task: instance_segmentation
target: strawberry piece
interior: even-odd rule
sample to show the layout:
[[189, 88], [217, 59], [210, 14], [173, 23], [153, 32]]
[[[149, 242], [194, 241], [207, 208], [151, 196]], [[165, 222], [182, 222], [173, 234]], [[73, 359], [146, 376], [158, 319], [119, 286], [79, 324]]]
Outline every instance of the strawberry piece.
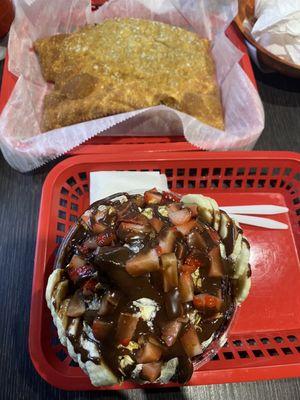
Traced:
[[176, 226], [177, 230], [182, 233], [182, 235], [186, 236], [191, 230], [197, 226], [197, 222], [193, 219], [190, 220], [184, 224]]
[[172, 211], [173, 212], [181, 210], [182, 208], [181, 204], [177, 203], [170, 203], [167, 205], [168, 213]]
[[120, 340], [120, 344], [124, 346], [125, 347], [129, 345], [131, 339], [129, 338], [125, 338]]
[[175, 243], [177, 235], [176, 230], [177, 229], [169, 228], [168, 229], [161, 232], [159, 243], [159, 246], [161, 250], [161, 254], [168, 253], [170, 253], [174, 251]]
[[185, 258], [187, 253], [188, 249], [185, 243], [177, 240], [175, 248], [175, 252], [177, 259], [181, 260]]
[[128, 273], [133, 276], [139, 276], [149, 272], [151, 272], [159, 270], [159, 260], [158, 255], [155, 249], [147, 249], [141, 251], [135, 255], [127, 261], [125, 267]]
[[76, 284], [81, 280], [93, 277], [96, 271], [94, 267], [93, 266], [89, 264], [85, 264], [77, 267], [72, 267], [70, 264], [67, 269], [68, 275], [75, 285]]
[[169, 210], [168, 213], [169, 218], [172, 223], [177, 226], [177, 225], [181, 225], [187, 223], [191, 218], [191, 212], [186, 208], [180, 210], [174, 211]]
[[193, 254], [194, 253], [190, 253], [185, 260], [184, 263], [181, 268], [183, 272], [187, 272], [192, 273], [196, 271], [199, 268], [204, 266], [204, 262]]
[[164, 324], [161, 330], [162, 334], [162, 338], [168, 347], [172, 346], [175, 342], [181, 329], [182, 325], [182, 323], [177, 320], [172, 320], [174, 321], [169, 321]]
[[180, 196], [176, 195], [176, 194], [171, 192], [163, 191], [162, 194], [162, 202], [165, 204], [169, 202], [180, 202]]
[[116, 236], [114, 232], [112, 230], [108, 229], [98, 235], [96, 239], [97, 243], [97, 245], [101, 247], [104, 246], [108, 246], [112, 244], [112, 242], [116, 240]]
[[170, 253], [168, 254], [164, 254], [161, 256], [161, 260], [163, 272], [163, 281], [164, 291], [165, 293], [174, 288], [178, 286], [178, 276], [177, 263], [178, 265], [177, 259], [174, 253]]
[[83, 244], [84, 245], [80, 245], [79, 244], [78, 249], [82, 255], [86, 256], [87, 255], [91, 252], [91, 249]]
[[70, 261], [69, 266], [69, 268], [76, 268], [82, 266], [84, 266], [86, 263], [86, 261], [81, 257], [75, 254]]
[[82, 288], [83, 294], [86, 297], [92, 296], [95, 292], [96, 290], [97, 280], [94, 278], [90, 278], [92, 279], [87, 280], [84, 284]]
[[210, 240], [206, 230], [205, 231], [201, 233], [197, 230], [194, 230], [189, 233], [187, 238], [188, 246], [191, 248], [201, 249], [205, 251], [206, 252], [209, 245]]
[[145, 192], [144, 195], [145, 203], [148, 204], [160, 204], [160, 203], [162, 199], [162, 194], [158, 192], [156, 188], [154, 188], [150, 190]]
[[141, 377], [145, 380], [151, 382], [151, 383], [156, 381], [160, 376], [161, 375], [161, 371], [162, 363], [160, 362], [155, 362], [151, 363], [148, 363], [143, 365], [141, 372]]
[[82, 298], [82, 294], [80, 290], [77, 290], [73, 295], [70, 300], [67, 310], [66, 315], [69, 317], [77, 318], [84, 314], [84, 313], [86, 309], [85, 304]]
[[108, 228], [107, 225], [102, 222], [94, 222], [92, 225], [92, 230], [95, 234], [99, 234], [103, 232]]
[[91, 251], [96, 249], [97, 248], [97, 244], [96, 237], [93, 236], [85, 240], [82, 245], [78, 246], [79, 251], [84, 255], [88, 255]]
[[95, 318], [93, 322], [92, 328], [93, 332], [94, 335], [97, 340], [104, 340], [109, 334], [110, 333], [113, 326], [113, 322], [111, 321], [107, 322], [102, 320], [98, 318]]
[[209, 274], [207, 274], [211, 277], [220, 277], [224, 276], [224, 267], [220, 251], [220, 247], [218, 246], [212, 249], [209, 253], [210, 261], [211, 261], [210, 266]]
[[116, 338], [117, 342], [122, 344], [122, 343], [126, 342], [128, 345], [135, 332], [139, 318], [139, 317], [129, 313], [121, 313], [119, 316], [116, 333]]
[[189, 272], [181, 272], [179, 276], [179, 290], [180, 294], [181, 302], [188, 302], [193, 300], [194, 294], [194, 287], [192, 278]]
[[194, 307], [200, 311], [218, 311], [221, 309], [223, 302], [221, 298], [208, 294], [204, 293], [206, 294], [201, 294], [193, 296], [193, 301]]
[[117, 291], [108, 291], [102, 296], [100, 307], [98, 311], [98, 315], [101, 316], [112, 314], [118, 305], [121, 298], [121, 294]]
[[162, 353], [162, 348], [148, 341], [145, 344], [137, 353], [136, 355], [136, 359], [139, 364], [149, 363], [158, 361], [161, 357]]
[[188, 357], [194, 357], [202, 353], [202, 349], [201, 344], [198, 337], [197, 332], [193, 324], [190, 324], [183, 334], [180, 338], [181, 343]]
[[164, 224], [159, 218], [153, 217], [149, 222], [156, 232], [159, 233], [161, 230]]
[[208, 227], [207, 231], [211, 239], [215, 244], [216, 246], [220, 241], [221, 239], [219, 234], [216, 230], [211, 227]]

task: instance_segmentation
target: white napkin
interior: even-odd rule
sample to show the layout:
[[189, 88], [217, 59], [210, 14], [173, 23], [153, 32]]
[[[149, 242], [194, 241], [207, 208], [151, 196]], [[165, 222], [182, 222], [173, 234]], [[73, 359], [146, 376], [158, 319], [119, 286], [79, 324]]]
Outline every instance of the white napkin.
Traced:
[[165, 174], [161, 174], [157, 171], [138, 172], [124, 171], [98, 171], [90, 173], [90, 203], [106, 197], [115, 193], [122, 192], [128, 192], [138, 190], [139, 193], [155, 187], [159, 190], [168, 190], [167, 179]]
[[257, 20], [252, 29], [252, 35], [261, 45], [274, 54], [290, 62], [300, 65], [300, 0], [256, 0], [255, 5], [255, 16]]

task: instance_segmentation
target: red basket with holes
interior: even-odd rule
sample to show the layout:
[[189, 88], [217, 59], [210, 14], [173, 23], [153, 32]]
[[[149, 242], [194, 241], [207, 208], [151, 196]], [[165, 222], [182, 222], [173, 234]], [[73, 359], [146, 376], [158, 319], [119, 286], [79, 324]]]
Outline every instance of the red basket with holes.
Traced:
[[[89, 172], [99, 170], [157, 170], [167, 175], [169, 188], [179, 193], [203, 193], [215, 198], [220, 205], [273, 204], [289, 207], [289, 213], [276, 215], [277, 220], [288, 224], [288, 230], [273, 230], [243, 225], [245, 234], [251, 244], [252, 288], [249, 296], [243, 304], [233, 325], [227, 343], [211, 361], [194, 373], [189, 385], [232, 382], [300, 376], [300, 259], [300, 154], [284, 152], [233, 152], [227, 153], [185, 152], [160, 152], [158, 146], [156, 154], [147, 152], [127, 155], [97, 154], [81, 155], [68, 158], [57, 165], [49, 174], [44, 184], [41, 201], [33, 281], [29, 341], [31, 359], [38, 373], [50, 384], [66, 390], [95, 390], [88, 378], [77, 365], [73, 363], [58, 339], [44, 296], [47, 279], [52, 270], [57, 247], [72, 224], [89, 205]], [[139, 387], [132, 383], [120, 385], [108, 389], [126, 389]]]

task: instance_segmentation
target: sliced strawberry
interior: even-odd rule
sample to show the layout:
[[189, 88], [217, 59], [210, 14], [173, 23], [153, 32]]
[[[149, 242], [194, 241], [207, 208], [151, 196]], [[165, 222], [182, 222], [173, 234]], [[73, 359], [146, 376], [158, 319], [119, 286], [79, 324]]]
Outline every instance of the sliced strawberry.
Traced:
[[167, 205], [168, 213], [170, 212], [174, 212], [178, 211], [182, 209], [182, 205], [179, 203], [170, 203]]
[[183, 324], [176, 319], [175, 320], [166, 322], [163, 326], [161, 330], [162, 334], [162, 338], [168, 347], [172, 346], [175, 342], [181, 329], [182, 325]]
[[117, 231], [117, 235], [119, 239], [125, 242], [130, 241], [132, 237], [140, 237], [142, 238], [149, 233], [153, 232], [153, 229], [147, 218], [143, 215], [139, 213], [140, 214], [132, 214], [130, 218], [128, 217], [119, 219], [120, 223]]
[[163, 280], [164, 292], [167, 292], [172, 289], [178, 286], [178, 271], [177, 267], [178, 263], [177, 259], [174, 253], [169, 253], [165, 254], [162, 254], [161, 259], [163, 274]]
[[131, 215], [121, 217], [118, 219], [120, 223], [121, 222], [130, 223], [142, 226], [143, 227], [148, 226], [149, 229], [149, 221], [147, 217], [139, 212], [140, 211], [135, 211], [130, 214]]
[[97, 248], [97, 244], [96, 237], [94, 236], [85, 240], [82, 245], [78, 246], [79, 251], [84, 255], [90, 254], [89, 253]]
[[186, 236], [191, 230], [197, 226], [197, 222], [194, 220], [192, 219], [190, 220], [184, 224], [176, 226], [176, 228], [180, 233], [181, 231], [182, 235]]
[[207, 236], [206, 231], [203, 233], [201, 233], [197, 230], [192, 230], [188, 235], [187, 240], [189, 248], [195, 248], [200, 250], [207, 251], [209, 244], [209, 240], [207, 240]]
[[185, 204], [185, 208], [188, 208], [190, 210], [192, 217], [197, 217], [199, 215], [198, 210], [198, 205], [196, 204]]
[[84, 313], [86, 309], [84, 301], [83, 302], [82, 294], [80, 290], [77, 290], [73, 295], [70, 300], [67, 310], [66, 315], [69, 317], [77, 318], [84, 314]]
[[81, 280], [93, 277], [96, 271], [94, 267], [93, 266], [89, 264], [85, 264], [85, 265], [77, 267], [68, 267], [67, 271], [70, 278], [73, 282], [75, 284], [79, 282]]
[[185, 258], [187, 253], [188, 249], [185, 243], [181, 241], [177, 241], [176, 244], [175, 248], [175, 252], [177, 259], [181, 260]]
[[94, 222], [92, 225], [92, 230], [95, 234], [99, 234], [105, 231], [108, 227], [107, 225], [102, 222]]
[[162, 194], [162, 202], [165, 204], [169, 202], [180, 202], [180, 196], [176, 195], [176, 194], [171, 192], [163, 191]]
[[163, 221], [158, 218], [154, 217], [153, 217], [149, 222], [156, 232], [159, 233], [161, 230], [164, 224]]
[[210, 227], [209, 230], [210, 235], [213, 240], [217, 243], [220, 242], [220, 236], [219, 234], [214, 228]]
[[205, 264], [204, 260], [197, 257], [195, 253], [190, 253], [185, 260], [184, 263], [181, 268], [182, 271], [185, 272], [193, 273], [194, 272], [199, 268], [203, 267]]
[[92, 328], [93, 332], [94, 335], [97, 340], [103, 340], [106, 338], [107, 338], [111, 331], [113, 326], [113, 322], [111, 321], [107, 322], [102, 320], [98, 318], [95, 318], [93, 322]]
[[96, 286], [98, 282], [97, 281], [95, 278], [90, 278], [92, 279], [87, 280], [84, 284], [82, 288], [83, 293], [84, 297], [88, 297], [93, 295], [96, 291]]
[[121, 313], [119, 317], [117, 327], [116, 334], [116, 338], [117, 342], [123, 344], [125, 340], [128, 345], [133, 336], [135, 332], [139, 318], [136, 316], [132, 314], [128, 313]]
[[210, 263], [210, 267], [209, 274], [207, 274], [211, 277], [220, 277], [224, 276], [224, 267], [220, 251], [220, 247], [218, 246], [209, 251]]
[[140, 364], [149, 363], [158, 361], [161, 357], [162, 353], [162, 348], [148, 341], [137, 353], [136, 356], [136, 361]]
[[101, 316], [112, 314], [118, 305], [121, 298], [121, 294], [117, 291], [113, 290], [109, 290], [102, 296], [100, 307], [98, 311], [98, 315]]
[[176, 318], [181, 317], [183, 312], [183, 308], [181, 302], [181, 298], [180, 293], [177, 287], [170, 290], [166, 293], [164, 293], [164, 303], [168, 319], [172, 320]]
[[196, 295], [194, 296], [193, 301], [194, 307], [200, 311], [220, 311], [221, 308], [223, 303], [222, 299], [218, 297], [208, 294], [204, 293], [206, 294], [202, 294]]
[[138, 207], [133, 201], [129, 200], [130, 201], [127, 201], [118, 206], [117, 211], [118, 220], [129, 220], [139, 214], [139, 210]]
[[180, 294], [181, 302], [185, 303], [193, 300], [194, 292], [194, 287], [192, 278], [189, 272], [181, 272], [179, 276], [179, 290]]
[[129, 344], [131, 340], [131, 338], [124, 338], [120, 340], [120, 344], [125, 347], [127, 347]]
[[114, 232], [110, 229], [106, 229], [106, 230], [99, 234], [98, 235], [96, 239], [97, 245], [101, 247], [104, 246], [108, 246], [112, 244], [112, 242], [116, 240], [116, 236]]
[[182, 345], [188, 357], [194, 357], [202, 353], [202, 349], [201, 344], [198, 337], [197, 332], [193, 324], [190, 324], [189, 326], [181, 336], [180, 339]]
[[78, 248], [79, 252], [83, 255], [85, 256], [89, 254], [91, 251], [91, 249], [86, 246], [83, 244], [84, 245], [79, 245]]
[[174, 251], [176, 238], [177, 236], [176, 229], [172, 228], [168, 228], [167, 230], [161, 231], [159, 242], [159, 246], [161, 251], [161, 254], [170, 253]]
[[69, 264], [69, 268], [77, 268], [85, 265], [86, 264], [86, 260], [85, 260], [81, 257], [75, 254], [72, 258]]
[[138, 253], [131, 258], [127, 261], [125, 267], [128, 273], [133, 276], [139, 276], [149, 272], [151, 272], [159, 270], [159, 260], [158, 255], [155, 249], [144, 249]]
[[156, 381], [160, 376], [161, 375], [161, 371], [162, 363], [160, 362], [151, 362], [153, 363], [148, 363], [143, 365], [140, 376], [145, 380], [151, 382], [151, 383]]
[[156, 188], [154, 188], [150, 190], [145, 192], [144, 195], [145, 203], [148, 204], [160, 204], [160, 203], [162, 199], [162, 194], [158, 192]]
[[169, 209], [168, 215], [171, 222], [176, 226], [185, 224], [190, 221], [191, 217], [191, 212], [186, 208], [176, 211], [170, 211]]

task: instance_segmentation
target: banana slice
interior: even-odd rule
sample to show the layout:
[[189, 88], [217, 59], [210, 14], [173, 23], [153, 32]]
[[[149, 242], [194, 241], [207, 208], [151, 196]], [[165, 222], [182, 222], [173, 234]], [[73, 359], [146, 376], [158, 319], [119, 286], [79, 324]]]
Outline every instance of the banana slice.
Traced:
[[251, 271], [249, 265], [246, 271], [243, 276], [240, 277], [237, 281], [236, 288], [237, 286], [236, 295], [236, 301], [239, 305], [240, 304], [246, 299], [249, 293], [251, 286]]
[[184, 203], [189, 203], [187, 204], [193, 203], [198, 205], [198, 210], [200, 218], [202, 218], [204, 222], [211, 224], [214, 218], [214, 209], [211, 202], [210, 202], [209, 198], [206, 197], [198, 194], [190, 194], [183, 196], [181, 200]]
[[55, 269], [51, 274], [49, 277], [46, 289], [46, 293], [45, 296], [48, 307], [49, 308], [51, 308], [52, 296], [53, 290], [54, 292], [55, 287], [61, 280], [62, 275], [63, 273], [63, 269]]
[[248, 242], [244, 239], [243, 238], [241, 245], [241, 249], [234, 266], [234, 273], [233, 278], [237, 279], [238, 278], [244, 275], [248, 269], [249, 258], [250, 256], [250, 251]]

